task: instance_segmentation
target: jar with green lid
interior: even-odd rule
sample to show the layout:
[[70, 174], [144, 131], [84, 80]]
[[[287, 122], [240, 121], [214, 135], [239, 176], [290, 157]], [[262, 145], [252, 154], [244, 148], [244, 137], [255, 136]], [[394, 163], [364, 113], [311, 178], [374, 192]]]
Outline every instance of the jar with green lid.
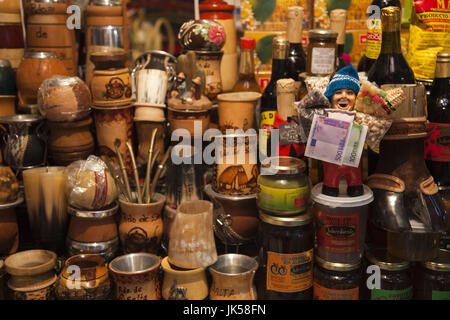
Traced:
[[337, 50], [337, 44], [336, 44], [338, 33], [332, 30], [314, 29], [308, 32], [307, 64], [306, 71], [309, 75], [318, 76], [325, 76], [330, 75], [335, 72], [336, 68]]
[[311, 300], [313, 291], [313, 254], [314, 238], [313, 217], [310, 212], [296, 216], [282, 217], [269, 215], [259, 211], [260, 222], [258, 228], [257, 242], [259, 249], [259, 259], [260, 267], [255, 278], [258, 292], [258, 298], [265, 300]]
[[300, 159], [286, 156], [279, 156], [265, 159], [261, 165], [261, 172], [257, 180], [258, 187], [259, 191], [257, 197], [257, 204], [259, 209], [269, 214], [283, 216], [296, 215], [306, 211], [309, 197], [309, 189], [306, 175], [305, 174], [305, 162]]
[[414, 274], [414, 299], [419, 300], [450, 300], [450, 251], [440, 248], [438, 258], [420, 264], [417, 267]]
[[315, 255], [314, 280], [313, 290], [314, 300], [359, 300], [359, 291], [361, 275], [360, 268], [360, 262], [350, 263], [336, 263], [327, 261]]
[[[404, 260], [393, 256], [388, 253], [386, 249], [382, 248], [372, 248], [365, 252], [366, 261], [365, 272], [365, 280], [363, 283], [361, 290], [364, 299], [373, 300], [411, 300], [413, 296], [413, 286], [410, 271], [410, 262]], [[377, 271], [367, 269], [371, 266], [377, 266], [379, 269], [380, 282], [379, 283], [379, 288], [373, 288], [369, 289], [368, 286], [377, 284], [373, 276], [377, 277]], [[366, 283], [368, 279], [370, 283]]]

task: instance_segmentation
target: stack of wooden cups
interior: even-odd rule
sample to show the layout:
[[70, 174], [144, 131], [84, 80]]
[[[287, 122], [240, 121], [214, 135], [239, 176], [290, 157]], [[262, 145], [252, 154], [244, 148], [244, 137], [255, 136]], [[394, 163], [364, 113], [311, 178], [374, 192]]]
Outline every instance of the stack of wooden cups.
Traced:
[[24, 34], [22, 26], [20, 0], [6, 0], [0, 2], [0, 59], [9, 60], [13, 69], [17, 69], [24, 53]]
[[50, 162], [55, 165], [66, 166], [77, 160], [85, 159], [94, 152], [95, 144], [93, 136], [91, 132], [92, 121], [91, 114], [91, 95], [88, 87], [79, 77], [53, 76], [42, 83], [39, 89], [38, 96], [38, 101], [40, 112], [47, 120], [46, 124], [49, 130], [48, 145], [48, 157]]
[[78, 56], [76, 48], [75, 34], [75, 30], [67, 27], [67, 22], [69, 15], [67, 12], [68, 4], [68, 0], [26, 0], [24, 4], [27, 15], [27, 21], [26, 25], [27, 35], [26, 41], [27, 45], [27, 50], [32, 51], [48, 51], [56, 53], [58, 57], [62, 60], [70, 75], [73, 76], [77, 75]]
[[95, 66], [90, 85], [93, 101], [94, 118], [95, 122], [97, 139], [100, 154], [109, 157], [118, 165], [120, 165], [117, 155], [117, 151], [119, 151], [128, 175], [132, 175], [132, 162], [130, 152], [126, 144], [132, 145], [133, 127], [132, 82], [130, 72], [126, 65], [129, 56], [124, 50], [113, 52], [95, 52], [91, 53], [90, 58]]

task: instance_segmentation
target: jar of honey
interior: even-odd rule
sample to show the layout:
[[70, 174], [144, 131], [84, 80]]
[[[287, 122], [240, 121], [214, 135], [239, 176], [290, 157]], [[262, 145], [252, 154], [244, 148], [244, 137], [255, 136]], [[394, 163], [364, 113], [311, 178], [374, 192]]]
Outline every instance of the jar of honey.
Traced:
[[336, 42], [338, 34], [337, 32], [331, 30], [317, 29], [313, 29], [308, 32], [307, 64], [306, 71], [309, 75], [318, 76], [326, 76], [335, 72], [336, 68], [337, 46]]
[[269, 158], [264, 160], [261, 166], [261, 173], [258, 177], [257, 182], [259, 190], [257, 198], [257, 202], [258, 208], [266, 213], [273, 215], [284, 216], [297, 215], [306, 211], [309, 195], [309, 189], [306, 176], [304, 172], [306, 167], [305, 162], [300, 159], [286, 156], [280, 156]]
[[440, 248], [438, 257], [430, 261], [422, 263], [416, 268], [414, 276], [414, 299], [419, 300], [450, 300], [450, 251]]
[[266, 214], [260, 211], [259, 213], [260, 223], [258, 229], [257, 241], [260, 249], [259, 259], [260, 267], [256, 276], [257, 281], [258, 299], [277, 300], [311, 300], [313, 291], [313, 255], [314, 237], [313, 218], [311, 213], [307, 213], [295, 216], [283, 217], [274, 216]]
[[360, 274], [360, 262], [350, 263], [341, 263], [329, 262], [317, 256], [315, 257], [314, 276], [314, 300], [359, 300]]
[[[365, 254], [367, 264], [367, 272], [366, 275], [370, 283], [364, 280], [363, 284], [368, 283], [361, 288], [363, 293], [364, 299], [377, 300], [411, 300], [413, 295], [413, 287], [410, 272], [410, 262], [404, 260], [393, 256], [388, 253], [386, 249], [382, 248], [370, 248]], [[376, 275], [377, 271], [369, 270], [368, 266], [375, 266], [379, 268], [379, 273], [380, 279], [378, 288], [374, 287], [368, 288], [368, 285], [376, 285], [378, 281], [371, 281], [371, 275]]]

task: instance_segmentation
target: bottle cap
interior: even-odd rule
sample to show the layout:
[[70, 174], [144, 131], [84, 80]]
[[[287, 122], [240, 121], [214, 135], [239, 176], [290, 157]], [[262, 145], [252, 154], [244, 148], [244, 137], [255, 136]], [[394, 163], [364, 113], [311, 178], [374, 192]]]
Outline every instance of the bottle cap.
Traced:
[[273, 58], [276, 59], [287, 59], [288, 55], [289, 42], [285, 37], [281, 36], [278, 36], [274, 37], [272, 42]]
[[437, 61], [440, 62], [449, 62], [450, 60], [450, 51], [441, 51], [437, 53]]
[[248, 49], [250, 50], [255, 49], [255, 38], [249, 37], [242, 37], [241, 40], [241, 48], [244, 49]]

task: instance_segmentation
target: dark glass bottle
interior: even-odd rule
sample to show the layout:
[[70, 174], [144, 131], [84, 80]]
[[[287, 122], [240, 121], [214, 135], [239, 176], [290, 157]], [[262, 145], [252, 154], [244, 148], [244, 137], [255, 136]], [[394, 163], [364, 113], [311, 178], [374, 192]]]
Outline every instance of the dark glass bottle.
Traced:
[[[381, 25], [381, 21], [380, 17], [373, 17], [374, 11], [372, 11], [368, 17], [368, 27], [366, 45], [365, 54], [361, 58], [358, 65], [357, 70], [359, 72], [368, 72], [377, 59], [381, 49], [382, 34]], [[400, 0], [374, 0], [371, 4], [371, 6], [377, 6], [381, 9], [385, 7], [391, 6], [395, 6], [401, 8]]]
[[264, 91], [261, 98], [260, 125], [260, 129], [266, 129], [268, 133], [260, 132], [260, 138], [259, 142], [260, 152], [266, 156], [270, 155], [271, 146], [270, 141], [270, 132], [274, 126], [275, 116], [277, 109], [277, 96], [276, 85], [278, 80], [284, 78], [288, 78], [288, 64], [287, 62], [289, 43], [285, 37], [278, 36], [273, 39], [272, 48], [272, 69], [271, 78]]
[[440, 189], [450, 188], [450, 51], [438, 52], [436, 62], [435, 77], [431, 89], [430, 96], [427, 101], [427, 108], [429, 124], [428, 129], [428, 137], [425, 142], [425, 157], [427, 166], [430, 172]]
[[414, 74], [402, 53], [400, 37], [401, 23], [401, 12], [400, 8], [391, 6], [381, 9], [382, 31], [382, 43], [380, 55], [375, 63], [368, 72], [368, 80], [374, 82], [380, 86], [384, 84], [415, 84], [415, 79]]
[[304, 13], [304, 9], [299, 6], [288, 7], [287, 16], [287, 40], [289, 41], [288, 64], [288, 77], [293, 79], [296, 83], [297, 89], [296, 98], [296, 102], [299, 98], [299, 94], [300, 78], [299, 79], [300, 74], [306, 71], [306, 56], [302, 44], [302, 28]]
[[254, 38], [246, 37], [241, 37], [241, 50], [240, 57], [239, 74], [239, 78], [233, 88], [232, 92], [254, 92], [261, 93], [261, 89], [256, 80], [255, 77], [254, 58], [255, 40]]

